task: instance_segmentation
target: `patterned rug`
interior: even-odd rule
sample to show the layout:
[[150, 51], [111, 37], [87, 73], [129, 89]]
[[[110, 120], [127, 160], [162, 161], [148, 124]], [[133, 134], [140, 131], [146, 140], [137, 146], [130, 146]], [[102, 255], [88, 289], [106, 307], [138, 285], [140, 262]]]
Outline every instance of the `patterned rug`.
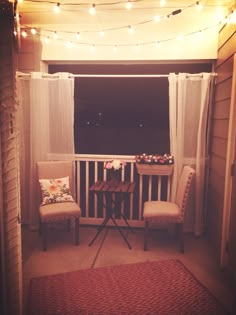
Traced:
[[174, 315], [223, 315], [228, 313], [217, 300], [192, 274], [179, 260], [164, 260], [162, 261], [131, 264], [76, 271], [66, 273], [40, 277], [31, 279], [29, 297], [29, 308], [27, 314], [42, 315], [51, 314], [76, 315], [80, 314], [97, 315]]

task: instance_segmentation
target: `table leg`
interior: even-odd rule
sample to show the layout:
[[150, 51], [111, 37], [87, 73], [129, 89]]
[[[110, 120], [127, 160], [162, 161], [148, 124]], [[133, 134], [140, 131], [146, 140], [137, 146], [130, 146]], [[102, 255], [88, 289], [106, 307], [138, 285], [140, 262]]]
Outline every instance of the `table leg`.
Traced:
[[119, 211], [120, 216], [122, 217], [128, 227], [132, 233], [136, 233], [135, 232], [128, 222], [125, 216], [123, 215], [125, 214], [123, 214]]
[[98, 236], [102, 231], [106, 225], [109, 220], [111, 216], [108, 216], [102, 223], [98, 228], [97, 232], [92, 240], [90, 241], [89, 246], [91, 246], [94, 242]]
[[133, 249], [132, 248], [127, 239], [118, 225], [113, 217], [111, 215], [111, 218], [115, 226], [118, 230], [121, 235], [126, 243], [129, 249]]

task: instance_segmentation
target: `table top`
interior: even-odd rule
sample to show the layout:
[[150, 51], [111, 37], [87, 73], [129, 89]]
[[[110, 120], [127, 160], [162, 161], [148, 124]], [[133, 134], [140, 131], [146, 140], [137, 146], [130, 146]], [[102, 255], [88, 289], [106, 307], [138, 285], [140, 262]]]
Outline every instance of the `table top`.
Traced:
[[133, 193], [135, 188], [135, 184], [134, 182], [122, 181], [104, 181], [98, 180], [97, 182], [92, 185], [89, 189], [90, 191], [99, 192], [110, 192], [119, 193], [117, 192], [124, 193]]

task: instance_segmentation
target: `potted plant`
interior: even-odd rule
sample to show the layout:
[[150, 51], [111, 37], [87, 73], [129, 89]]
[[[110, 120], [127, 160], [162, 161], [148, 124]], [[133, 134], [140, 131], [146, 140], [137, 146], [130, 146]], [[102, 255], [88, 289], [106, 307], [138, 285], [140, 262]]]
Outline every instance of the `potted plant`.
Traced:
[[164, 175], [169, 176], [172, 174], [174, 165], [174, 159], [172, 155], [170, 154], [166, 154], [162, 155], [158, 154], [149, 154], [142, 153], [144, 154], [136, 155], [135, 157], [136, 161], [136, 165], [137, 171], [139, 175]]

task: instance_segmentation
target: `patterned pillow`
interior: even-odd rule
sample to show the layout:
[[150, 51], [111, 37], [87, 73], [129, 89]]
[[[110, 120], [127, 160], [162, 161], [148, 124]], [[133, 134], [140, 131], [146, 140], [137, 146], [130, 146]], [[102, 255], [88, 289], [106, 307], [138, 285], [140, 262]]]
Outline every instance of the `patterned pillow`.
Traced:
[[73, 197], [72, 197], [69, 185], [69, 177], [63, 177], [65, 178], [51, 179], [40, 179], [39, 181], [41, 189], [42, 199], [42, 204], [40, 205], [45, 205], [54, 203], [65, 202], [69, 202], [74, 201]]

